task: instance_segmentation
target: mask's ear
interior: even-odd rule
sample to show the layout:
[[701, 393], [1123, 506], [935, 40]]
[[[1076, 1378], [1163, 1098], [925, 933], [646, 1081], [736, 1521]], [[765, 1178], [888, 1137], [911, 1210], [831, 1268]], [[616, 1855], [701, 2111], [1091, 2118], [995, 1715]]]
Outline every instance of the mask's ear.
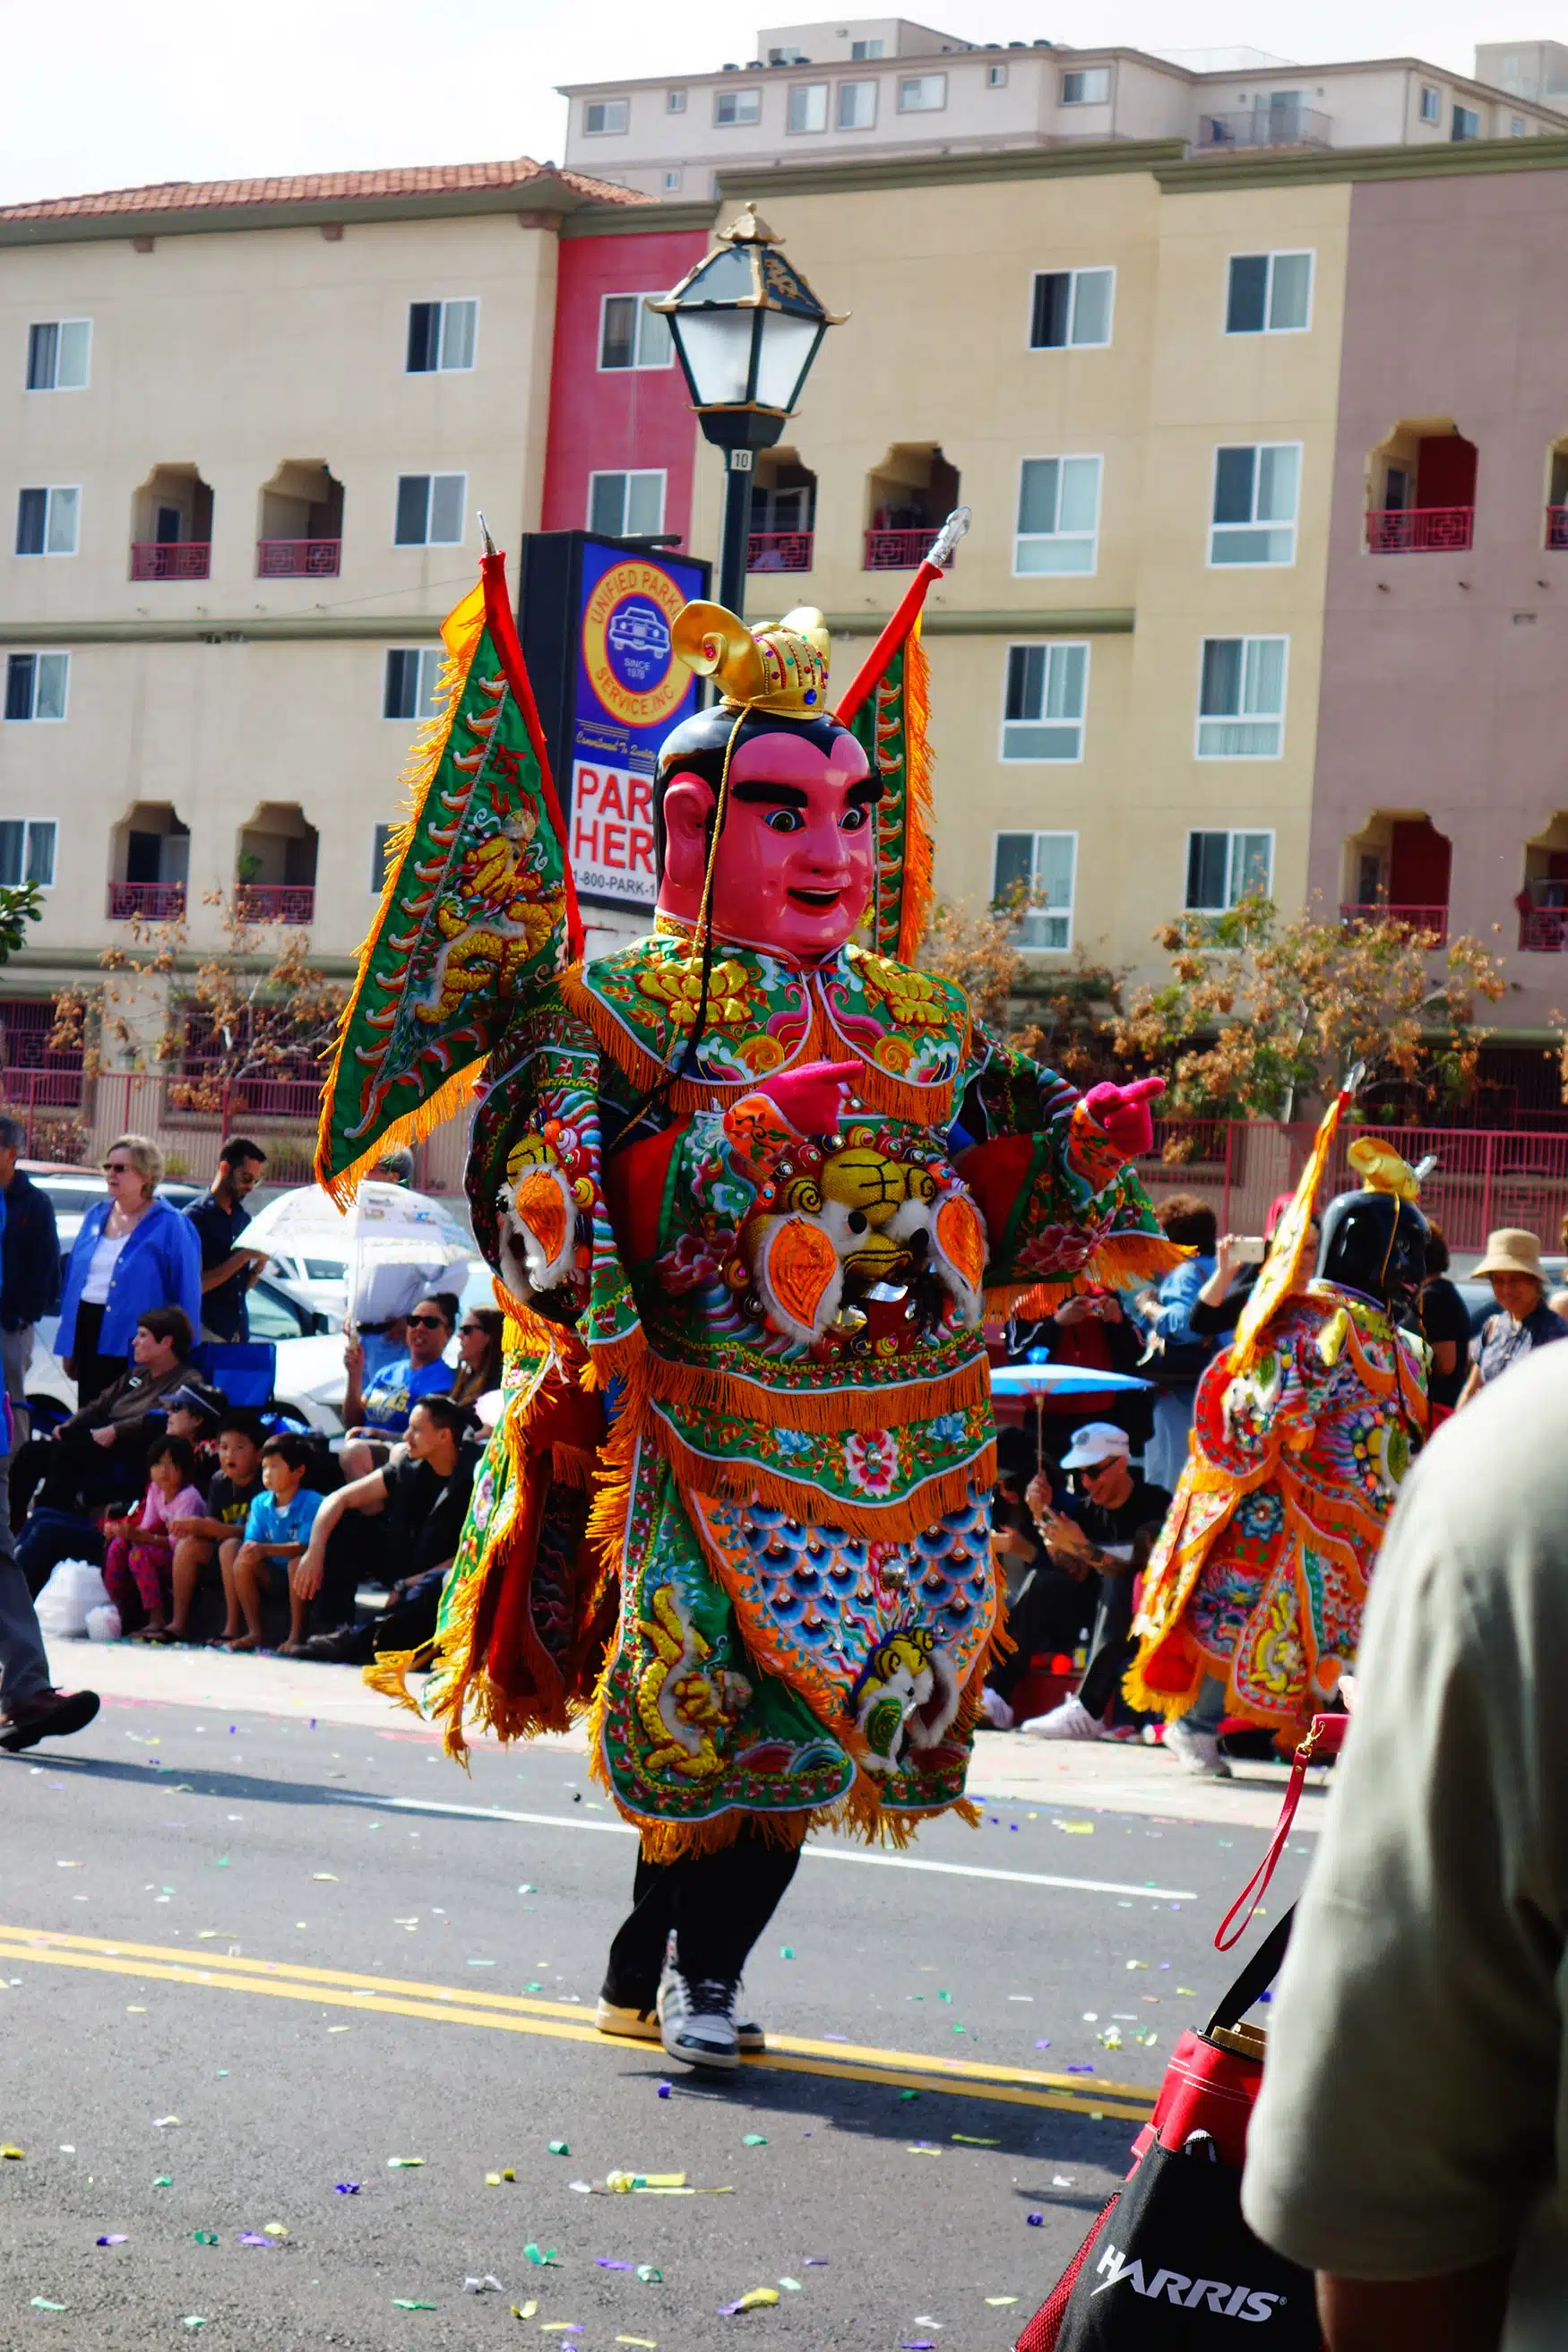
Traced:
[[703, 884], [716, 803], [714, 792], [706, 780], [688, 771], [677, 774], [667, 786], [662, 799], [665, 836], [665, 870], [672, 883], [680, 889], [700, 891]]

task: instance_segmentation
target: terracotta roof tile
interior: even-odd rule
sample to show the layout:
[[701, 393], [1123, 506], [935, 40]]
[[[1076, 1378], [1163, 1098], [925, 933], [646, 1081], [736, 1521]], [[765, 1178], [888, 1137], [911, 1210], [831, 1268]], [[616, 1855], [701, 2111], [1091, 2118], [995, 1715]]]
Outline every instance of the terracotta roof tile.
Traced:
[[172, 182], [0, 207], [0, 224], [78, 217], [147, 216], [171, 213], [437, 194], [471, 190], [521, 188], [541, 178], [555, 179], [588, 198], [617, 205], [644, 205], [653, 199], [576, 172], [558, 171], [525, 157], [494, 162], [386, 168], [363, 172], [337, 172], [229, 181]]

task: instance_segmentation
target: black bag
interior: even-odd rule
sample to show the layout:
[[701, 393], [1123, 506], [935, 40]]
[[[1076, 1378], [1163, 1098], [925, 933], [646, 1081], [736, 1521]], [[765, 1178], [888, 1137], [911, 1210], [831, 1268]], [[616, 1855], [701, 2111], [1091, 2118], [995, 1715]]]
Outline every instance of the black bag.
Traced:
[[[1191, 2352], [1258, 2343], [1261, 2352], [1321, 2352], [1312, 2274], [1267, 2248], [1250, 2231], [1240, 2210], [1241, 2170], [1223, 2160], [1209, 2131], [1188, 2128], [1194, 2113], [1189, 2092], [1182, 2108], [1184, 2144], [1173, 2146], [1150, 2133], [1137, 2165], [1102, 2210], [1054, 2293], [1020, 2336], [1015, 2352]], [[1216, 2008], [1203, 2038], [1231, 2032], [1279, 1969], [1289, 1931], [1289, 1914], [1277, 1926]]]

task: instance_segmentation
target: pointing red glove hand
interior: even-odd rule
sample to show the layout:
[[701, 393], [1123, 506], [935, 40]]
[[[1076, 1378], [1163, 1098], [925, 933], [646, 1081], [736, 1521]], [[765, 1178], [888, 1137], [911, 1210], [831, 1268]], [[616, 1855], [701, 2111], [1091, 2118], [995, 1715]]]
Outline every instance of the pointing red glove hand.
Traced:
[[1152, 1149], [1152, 1128], [1150, 1103], [1164, 1090], [1164, 1080], [1154, 1076], [1122, 1087], [1106, 1081], [1093, 1087], [1083, 1098], [1084, 1106], [1112, 1143], [1130, 1160], [1148, 1154]]

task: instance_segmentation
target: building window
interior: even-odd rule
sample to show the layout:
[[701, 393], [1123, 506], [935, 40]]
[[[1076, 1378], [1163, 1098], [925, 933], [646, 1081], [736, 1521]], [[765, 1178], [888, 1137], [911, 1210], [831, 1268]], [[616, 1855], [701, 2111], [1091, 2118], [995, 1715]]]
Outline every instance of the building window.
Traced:
[[370, 887], [373, 895], [380, 896], [385, 883], [388, 848], [395, 828], [392, 824], [384, 824], [374, 826]]
[[1434, 86], [1423, 85], [1420, 94], [1420, 119], [1423, 122], [1435, 125], [1441, 121], [1441, 102], [1439, 90]]
[[1205, 638], [1203, 643], [1196, 756], [1204, 759], [1278, 758], [1282, 751], [1288, 640], [1281, 636]]
[[663, 176], [663, 188], [665, 193], [678, 192], [682, 184], [682, 170], [679, 167], [665, 170]]
[[1077, 835], [1069, 833], [997, 833], [994, 853], [994, 901], [1017, 911], [1016, 944], [1025, 950], [1064, 951], [1070, 949], [1076, 864]]
[[649, 537], [663, 531], [666, 476], [663, 470], [594, 473], [590, 475], [587, 528], [597, 534], [616, 538]]
[[939, 73], [901, 78], [898, 87], [898, 108], [900, 112], [940, 110], [946, 107], [947, 79], [945, 74]]
[[584, 134], [589, 136], [622, 135], [626, 131], [628, 120], [628, 101], [624, 98], [584, 102], [583, 123]]
[[1450, 135], [1451, 142], [1465, 142], [1479, 140], [1481, 134], [1480, 118], [1478, 110], [1456, 103], [1452, 110]]
[[1030, 341], [1031, 349], [1064, 348], [1068, 346], [1103, 347], [1110, 344], [1115, 272], [1111, 268], [1036, 273], [1033, 282]]
[[478, 301], [465, 300], [417, 302], [410, 304], [405, 373], [469, 371], [474, 366]]
[[1006, 87], [1008, 79], [1008, 68], [1006, 63], [992, 63], [987, 69], [987, 87], [994, 89]]
[[1062, 74], [1061, 104], [1066, 105], [1097, 105], [1108, 102], [1110, 96], [1110, 68], [1101, 67], [1093, 68], [1070, 70]]
[[1300, 456], [1299, 444], [1220, 446], [1215, 453], [1209, 560], [1213, 565], [1287, 565], [1294, 563]]
[[1233, 256], [1230, 260], [1226, 331], [1227, 334], [1271, 333], [1302, 331], [1310, 326], [1313, 254], [1309, 251]]
[[837, 87], [837, 127], [842, 131], [873, 127], [876, 121], [878, 85], [874, 79], [841, 82]]
[[1089, 648], [1086, 643], [1053, 643], [1049, 645], [1015, 646], [1008, 649], [1002, 756], [1007, 761], [1079, 761], [1082, 758]]
[[793, 85], [788, 93], [787, 129], [790, 133], [809, 133], [825, 131], [827, 126], [828, 85], [824, 83]]
[[55, 880], [57, 828], [54, 821], [0, 820], [0, 885], [13, 887], [30, 883], [42, 887], [51, 887]]
[[75, 555], [78, 551], [80, 492], [77, 487], [23, 488], [18, 495], [16, 553], [26, 556]]
[[1523, 138], [1526, 134], [1526, 124], [1522, 118], [1515, 116], [1510, 118], [1510, 135], [1513, 138]]
[[1021, 469], [1014, 574], [1091, 574], [1095, 571], [1102, 459], [1098, 456], [1024, 459]]
[[63, 721], [66, 714], [70, 656], [64, 652], [27, 652], [9, 654], [6, 663], [5, 712], [5, 720]]
[[852, 39], [850, 57], [855, 61], [878, 59], [882, 58], [885, 52], [884, 39], [879, 37]]
[[422, 720], [434, 715], [437, 707], [437, 684], [443, 656], [440, 646], [388, 649], [385, 656], [384, 685], [384, 718], [395, 720]]
[[89, 382], [91, 329], [91, 320], [79, 319], [31, 324], [28, 335], [26, 388], [34, 392], [85, 388]]
[[462, 544], [468, 487], [466, 473], [400, 476], [397, 489], [395, 543], [403, 546]]
[[599, 359], [600, 370], [658, 369], [672, 365], [673, 347], [666, 316], [646, 308], [647, 299], [661, 299], [661, 289], [654, 289], [651, 297], [637, 294], [605, 296], [602, 301]]
[[736, 127], [756, 124], [761, 119], [761, 93], [759, 89], [752, 87], [721, 90], [715, 93], [713, 121], [717, 127]]
[[1268, 897], [1271, 891], [1273, 835], [1270, 832], [1219, 831], [1189, 832], [1185, 907], [1190, 913], [1221, 915], [1247, 897]]
[[682, 114], [687, 110], [688, 94], [685, 89], [671, 89], [667, 91], [666, 100], [666, 111], [670, 114]]

